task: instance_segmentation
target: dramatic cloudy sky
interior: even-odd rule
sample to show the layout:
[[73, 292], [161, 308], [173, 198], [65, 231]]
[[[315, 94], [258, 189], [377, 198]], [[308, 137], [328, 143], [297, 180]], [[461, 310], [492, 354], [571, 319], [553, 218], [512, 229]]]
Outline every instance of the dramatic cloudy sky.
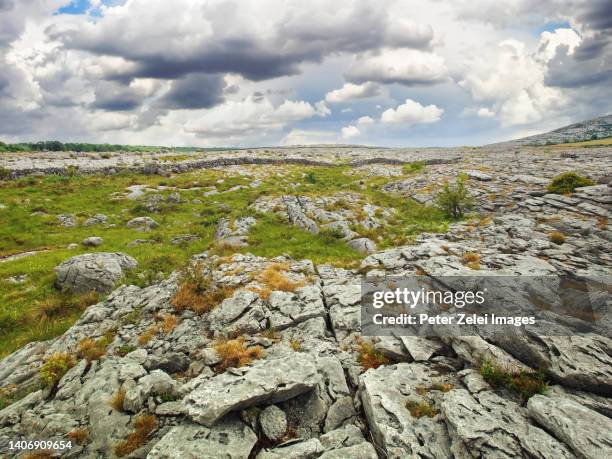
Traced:
[[612, 0], [86, 0], [0, 0], [0, 140], [9, 141], [51, 139], [121, 143], [208, 146], [242, 146], [315, 143], [350, 143], [406, 146], [482, 144], [526, 135], [612, 112]]

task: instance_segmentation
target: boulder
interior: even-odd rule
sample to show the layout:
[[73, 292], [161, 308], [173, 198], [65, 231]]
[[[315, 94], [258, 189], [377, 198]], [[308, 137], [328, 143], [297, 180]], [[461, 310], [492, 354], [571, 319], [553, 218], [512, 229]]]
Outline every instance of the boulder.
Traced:
[[125, 271], [134, 270], [138, 265], [137, 261], [133, 258], [123, 253], [112, 253], [102, 252], [80, 255], [70, 258], [59, 265], [54, 270], [57, 278], [55, 284], [57, 288], [63, 292], [82, 293], [93, 291], [104, 293], [111, 291], [119, 280], [124, 276]]
[[137, 217], [128, 221], [127, 226], [128, 228], [132, 228], [141, 231], [149, 231], [160, 226], [155, 220], [150, 217], [144, 216], [146, 217]]
[[359, 238], [348, 241], [348, 245], [356, 250], [361, 253], [366, 254], [370, 254], [376, 251], [376, 244], [368, 238]]
[[106, 224], [108, 219], [106, 215], [102, 214], [96, 214], [92, 217], [87, 219], [83, 224], [83, 225], [87, 227], [96, 225], [101, 224]]
[[82, 241], [82, 245], [85, 247], [96, 247], [102, 245], [103, 241], [103, 238], [99, 237], [87, 237]]

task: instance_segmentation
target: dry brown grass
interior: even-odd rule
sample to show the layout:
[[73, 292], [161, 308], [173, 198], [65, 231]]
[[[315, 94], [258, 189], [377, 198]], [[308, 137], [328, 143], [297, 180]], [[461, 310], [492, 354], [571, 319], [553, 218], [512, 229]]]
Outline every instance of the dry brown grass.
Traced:
[[475, 270], [479, 270], [480, 268], [480, 262], [481, 256], [478, 254], [470, 252], [466, 252], [463, 256], [461, 260], [462, 263], [471, 269]]
[[49, 450], [36, 450], [38, 451], [33, 451], [25, 454], [20, 458], [22, 459], [49, 459], [53, 457], [53, 451]]
[[245, 338], [241, 336], [234, 339], [219, 343], [213, 347], [221, 359], [221, 361], [216, 367], [216, 372], [222, 372], [231, 367], [238, 368], [249, 364], [254, 359], [260, 359], [263, 355], [263, 348], [260, 346], [245, 347]]
[[189, 309], [198, 314], [203, 314], [212, 310], [224, 300], [232, 295], [235, 289], [227, 286], [218, 287], [214, 285], [211, 276], [204, 275], [201, 265], [187, 267], [183, 272], [182, 277], [182, 282], [177, 292], [172, 300], [173, 307], [178, 311]]
[[438, 412], [430, 403], [426, 402], [419, 402], [409, 401], [406, 403], [406, 407], [409, 411], [412, 417], [416, 418], [420, 418], [424, 416], [430, 417], [434, 417]]
[[87, 429], [83, 428], [76, 428], [66, 434], [69, 439], [80, 445], [82, 445], [86, 443], [89, 437], [89, 433]]
[[178, 319], [175, 315], [169, 314], [161, 314], [157, 317], [161, 320], [160, 328], [163, 333], [168, 334], [172, 332], [176, 327], [178, 323]]
[[597, 220], [597, 227], [599, 230], [603, 230], [607, 229], [608, 225], [608, 218], [604, 217], [598, 217]]
[[444, 392], [448, 392], [454, 388], [454, 385], [450, 383], [436, 383], [431, 386], [432, 391], [433, 390]]
[[108, 343], [102, 339], [97, 341], [91, 338], [87, 338], [80, 341], [79, 346], [77, 352], [77, 356], [82, 359], [83, 358], [90, 362], [96, 360], [98, 360], [105, 354]]
[[123, 388], [119, 388], [118, 390], [109, 401], [110, 406], [115, 410], [119, 412], [123, 412], [123, 407], [125, 396], [125, 391]]
[[358, 360], [361, 366], [366, 370], [389, 364], [390, 360], [386, 357], [379, 351], [375, 349], [371, 343], [361, 342], [358, 348], [359, 355], [358, 356]]
[[159, 329], [159, 325], [155, 324], [153, 324], [144, 331], [138, 338], [138, 343], [143, 346], [150, 342], [153, 337], [158, 333]]
[[564, 234], [558, 231], [554, 231], [549, 233], [549, 240], [553, 243], [559, 245], [563, 244], [565, 242], [566, 238]]
[[286, 263], [275, 263], [267, 267], [259, 274], [258, 279], [263, 285], [263, 287], [259, 289], [259, 294], [262, 299], [267, 300], [269, 297], [272, 291], [294, 292], [298, 288], [302, 287], [305, 283], [303, 281], [297, 282], [292, 281], [283, 274], [290, 268]]
[[134, 419], [134, 430], [128, 435], [126, 439], [115, 446], [114, 452], [119, 457], [125, 456], [135, 451], [139, 448], [146, 444], [148, 436], [157, 428], [157, 420], [155, 416], [150, 414], [142, 414]]

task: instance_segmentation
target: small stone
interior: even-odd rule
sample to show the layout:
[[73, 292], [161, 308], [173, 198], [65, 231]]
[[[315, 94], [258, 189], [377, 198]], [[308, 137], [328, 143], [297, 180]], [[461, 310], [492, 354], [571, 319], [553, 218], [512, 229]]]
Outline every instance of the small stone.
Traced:
[[87, 237], [89, 238], [85, 238], [82, 242], [83, 247], [96, 247], [102, 245], [103, 241], [104, 240], [100, 237]]
[[287, 419], [283, 410], [274, 405], [270, 405], [262, 411], [259, 417], [260, 426], [265, 436], [272, 441], [278, 441], [283, 437], [287, 429]]

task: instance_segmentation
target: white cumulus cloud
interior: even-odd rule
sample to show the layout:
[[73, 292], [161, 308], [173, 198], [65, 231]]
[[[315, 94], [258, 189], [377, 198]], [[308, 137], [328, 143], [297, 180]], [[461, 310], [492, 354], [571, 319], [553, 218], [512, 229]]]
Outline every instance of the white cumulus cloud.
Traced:
[[393, 83], [398, 83], [410, 86], [417, 85], [426, 85], [441, 82], [446, 79], [448, 71], [443, 57], [433, 53], [401, 48], [403, 49], [385, 49], [375, 52], [369, 52], [359, 55], [345, 73], [345, 77], [350, 81], [357, 83], [372, 81], [386, 84]]
[[432, 104], [427, 106], [424, 106], [417, 102], [410, 99], [406, 99], [405, 103], [400, 105], [396, 109], [390, 108], [383, 112], [381, 116], [381, 122], [386, 123], [400, 123], [409, 125], [429, 123], [433, 123], [439, 121], [444, 111], [443, 109]]
[[359, 129], [355, 126], [353, 125], [349, 125], [344, 127], [341, 129], [341, 134], [342, 138], [346, 140], [359, 136], [361, 133]]
[[376, 83], [369, 82], [357, 85], [350, 83], [345, 83], [342, 88], [326, 93], [325, 100], [330, 103], [338, 103], [350, 101], [356, 99], [361, 99], [376, 96], [380, 94], [380, 88]]

